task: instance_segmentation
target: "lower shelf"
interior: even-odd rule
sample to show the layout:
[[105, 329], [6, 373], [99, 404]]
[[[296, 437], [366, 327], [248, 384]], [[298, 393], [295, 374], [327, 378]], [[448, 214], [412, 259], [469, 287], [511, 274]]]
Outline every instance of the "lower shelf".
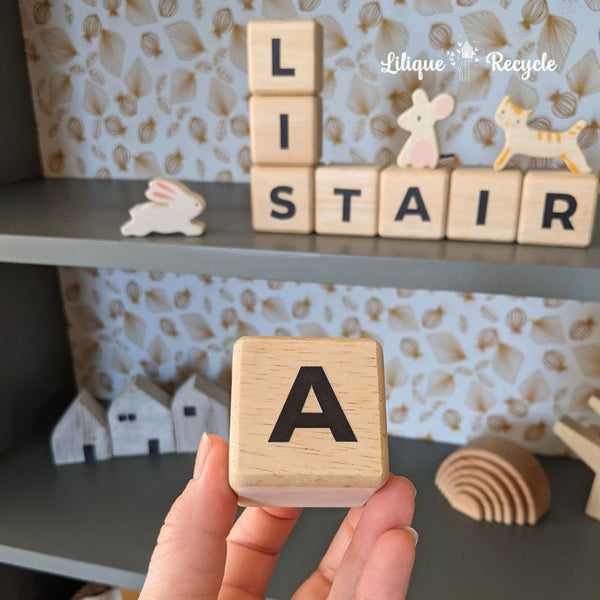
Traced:
[[[177, 455], [122, 459], [97, 464], [56, 467], [51, 463], [46, 441], [40, 440], [0, 457], [0, 562], [80, 578], [140, 589], [159, 527], [170, 505], [184, 485], [192, 469], [192, 455]], [[598, 545], [600, 541], [600, 524], [582, 514], [593, 475], [583, 464], [567, 459], [541, 459], [550, 479], [553, 498], [551, 511], [537, 527], [509, 527], [474, 522], [452, 510], [434, 487], [433, 478], [439, 463], [455, 448], [449, 445], [391, 438], [390, 443], [392, 471], [410, 477], [418, 489], [415, 526], [420, 536], [410, 598], [480, 599], [591, 599], [598, 585]], [[275, 598], [288, 598], [303, 579], [314, 569], [345, 512], [339, 509], [306, 509], [279, 561], [268, 593]]]

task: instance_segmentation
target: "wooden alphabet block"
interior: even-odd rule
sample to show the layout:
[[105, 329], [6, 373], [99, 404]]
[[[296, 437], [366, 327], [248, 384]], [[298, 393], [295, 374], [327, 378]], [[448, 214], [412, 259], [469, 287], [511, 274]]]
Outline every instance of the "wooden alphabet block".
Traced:
[[318, 167], [315, 174], [315, 197], [316, 231], [320, 234], [329, 234], [375, 236], [377, 232], [377, 225], [379, 182], [379, 167], [375, 165], [329, 165]]
[[249, 102], [251, 141], [251, 156], [253, 164], [266, 165], [273, 164], [305, 166], [318, 164], [321, 154], [321, 98], [313, 96], [252, 96]]
[[522, 173], [518, 170], [510, 170], [497, 172], [492, 169], [478, 168], [466, 168], [454, 170], [451, 176], [446, 234], [449, 239], [478, 241], [513, 242], [516, 237], [522, 182]]
[[233, 353], [230, 440], [230, 484], [239, 496], [241, 505], [310, 506], [361, 506], [388, 479], [388, 462], [383, 365], [381, 348], [377, 342], [366, 338], [353, 339], [264, 337], [243, 337], [236, 342]]
[[598, 181], [596, 174], [577, 175], [564, 171], [540, 171], [528, 171], [524, 177], [517, 241], [522, 244], [552, 245], [559, 246], [587, 247], [591, 243], [597, 201]]
[[250, 21], [247, 28], [248, 42], [248, 75], [250, 92], [254, 94], [269, 95], [316, 95], [321, 92], [323, 81], [323, 30], [318, 22], [309, 19], [300, 20]]
[[287, 166], [281, 167], [271, 166], [252, 167], [250, 173], [251, 187], [252, 224], [255, 231], [290, 233], [311, 233], [314, 229], [314, 168]]
[[448, 186], [449, 182], [449, 169], [405, 168], [391, 166], [381, 171], [380, 184], [379, 223], [378, 232], [381, 237], [404, 238], [439, 239], [445, 236]]

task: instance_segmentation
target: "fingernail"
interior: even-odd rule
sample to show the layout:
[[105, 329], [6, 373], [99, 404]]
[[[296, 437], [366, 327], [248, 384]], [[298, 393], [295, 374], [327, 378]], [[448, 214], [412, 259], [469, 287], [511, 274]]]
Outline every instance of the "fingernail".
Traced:
[[417, 531], [413, 528], [408, 526], [406, 526], [402, 528], [412, 536], [414, 540], [415, 546], [417, 545], [419, 539], [419, 535]]
[[203, 433], [196, 458], [194, 468], [193, 477], [196, 478], [200, 477], [204, 469], [211, 447], [211, 441], [207, 434]]

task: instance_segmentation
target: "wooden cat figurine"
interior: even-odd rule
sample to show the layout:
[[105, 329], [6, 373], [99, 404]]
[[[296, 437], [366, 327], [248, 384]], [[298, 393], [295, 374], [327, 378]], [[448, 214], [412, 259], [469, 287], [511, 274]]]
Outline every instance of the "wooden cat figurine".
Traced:
[[509, 96], [505, 96], [497, 108], [495, 114], [495, 122], [505, 131], [505, 145], [494, 164], [494, 170], [502, 170], [514, 155], [519, 154], [539, 158], [558, 158], [562, 159], [570, 171], [576, 174], [586, 174], [592, 172], [577, 142], [578, 135], [587, 124], [587, 120], [579, 119], [572, 127], [565, 131], [545, 131], [530, 129], [527, 124], [533, 110], [526, 110], [512, 103]]

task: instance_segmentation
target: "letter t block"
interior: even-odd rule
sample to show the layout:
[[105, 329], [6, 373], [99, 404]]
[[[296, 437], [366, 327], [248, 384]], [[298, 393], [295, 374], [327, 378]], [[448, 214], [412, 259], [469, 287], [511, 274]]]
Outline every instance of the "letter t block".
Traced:
[[367, 339], [299, 338], [273, 337], [243, 337], [235, 343], [233, 357], [229, 471], [230, 483], [242, 506], [280, 506], [345, 507], [362, 505], [389, 478], [383, 365], [381, 348], [377, 342]]

